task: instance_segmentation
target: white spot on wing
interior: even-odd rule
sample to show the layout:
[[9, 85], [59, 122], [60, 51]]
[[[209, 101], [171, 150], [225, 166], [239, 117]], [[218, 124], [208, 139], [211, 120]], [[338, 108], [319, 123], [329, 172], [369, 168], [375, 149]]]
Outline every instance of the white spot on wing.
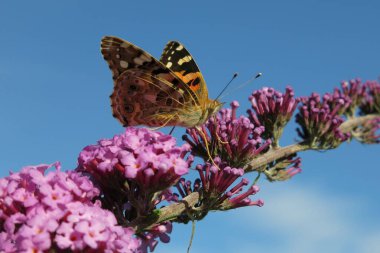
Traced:
[[138, 65], [142, 65], [144, 61], [140, 58], [135, 58], [133, 59], [134, 63], [136, 63]]
[[182, 50], [184, 47], [181, 45], [180, 45], [175, 49], [178, 51]]
[[152, 58], [150, 56], [143, 54], [142, 55], [133, 59], [134, 62], [138, 65], [143, 65], [144, 62], [151, 62], [152, 60]]
[[149, 55], [143, 54], [139, 57], [144, 61], [147, 62], [151, 62], [152, 60], [152, 59]]
[[181, 65], [186, 62], [190, 62], [192, 59], [192, 57], [191, 56], [187, 56], [183, 58], [178, 61], [178, 64]]
[[120, 61], [120, 66], [123, 68], [128, 68], [128, 64], [129, 66], [128, 62], [124, 61]]
[[168, 62], [166, 65], [167, 68], [170, 68], [172, 66], [172, 62]]
[[118, 54], [116, 54], [116, 58], [119, 59], [120, 57], [120, 55]]

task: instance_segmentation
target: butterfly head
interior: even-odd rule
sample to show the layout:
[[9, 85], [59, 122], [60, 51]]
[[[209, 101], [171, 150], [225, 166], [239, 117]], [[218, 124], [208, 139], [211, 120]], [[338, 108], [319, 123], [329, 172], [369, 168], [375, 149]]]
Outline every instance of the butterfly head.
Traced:
[[208, 120], [211, 117], [217, 113], [222, 107], [224, 103], [221, 102], [217, 100], [210, 100], [208, 104], [207, 104], [205, 109], [204, 121]]

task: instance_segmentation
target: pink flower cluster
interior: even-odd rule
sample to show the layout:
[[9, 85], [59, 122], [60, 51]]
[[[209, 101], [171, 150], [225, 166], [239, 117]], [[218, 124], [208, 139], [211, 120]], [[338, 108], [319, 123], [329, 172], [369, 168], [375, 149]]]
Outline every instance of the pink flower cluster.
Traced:
[[85, 147], [80, 154], [78, 160], [79, 165], [78, 169], [91, 173], [102, 185], [110, 183], [103, 180], [108, 176], [116, 171], [120, 172], [121, 176], [140, 186], [140, 188], [151, 193], [166, 189], [175, 184], [182, 175], [188, 173], [189, 167], [192, 161], [192, 156], [185, 160], [185, 156], [190, 150], [190, 146], [185, 144], [181, 147], [176, 146], [176, 140], [172, 136], [142, 128], [138, 128], [128, 127], [124, 134], [116, 135], [111, 139], [105, 139], [98, 141], [98, 144]]
[[[201, 179], [198, 178], [194, 180], [193, 186], [192, 183], [190, 180], [186, 180], [185, 178], [181, 178], [177, 184], [176, 183], [176, 188], [178, 191], [181, 197], [184, 198], [193, 192], [197, 192], [201, 191], [202, 184]], [[200, 166], [202, 165], [198, 165], [198, 167]]]
[[306, 142], [316, 149], [328, 149], [337, 147], [344, 141], [345, 141], [350, 137], [350, 133], [343, 133], [338, 127], [344, 122], [343, 117], [339, 116], [339, 112], [344, 112], [346, 108], [348, 108], [351, 102], [348, 98], [327, 93], [321, 98], [319, 94], [313, 92], [310, 97], [305, 97], [301, 98], [302, 105], [299, 107], [299, 111], [296, 117], [296, 121], [301, 127], [296, 129], [300, 137]]
[[[247, 206], [261, 206], [265, 203], [261, 200], [253, 201], [248, 197], [255, 194], [259, 191], [259, 187], [255, 185], [250, 186], [243, 194], [242, 192], [244, 187], [248, 185], [249, 181], [243, 178], [239, 183], [233, 185], [237, 179], [242, 177], [245, 171], [241, 168], [233, 168], [229, 166], [218, 157], [214, 159], [215, 166], [208, 163], [204, 165], [197, 165], [196, 168], [200, 177], [194, 181], [193, 188], [191, 185], [191, 181], [187, 181], [182, 178], [176, 186], [178, 191], [182, 198], [185, 197], [193, 192], [199, 192], [203, 195], [202, 202], [197, 205], [207, 206], [205, 213], [209, 210], [224, 210]], [[186, 221], [186, 216], [181, 219]]]
[[248, 113], [252, 122], [257, 125], [261, 124], [265, 127], [265, 131], [263, 137], [267, 139], [272, 138], [274, 139], [274, 143], [277, 143], [282, 134], [283, 129], [288, 122], [291, 118], [296, 108], [300, 98], [295, 98], [293, 89], [289, 86], [286, 89], [285, 93], [282, 93], [272, 88], [265, 87], [259, 90], [254, 91], [249, 98], [249, 100], [255, 113], [248, 109]]
[[250, 186], [246, 192], [242, 193], [244, 186], [248, 185], [249, 181], [243, 178], [240, 182], [233, 186], [232, 185], [236, 180], [244, 175], [244, 170], [240, 168], [232, 168], [222, 161], [218, 157], [213, 160], [217, 166], [212, 165], [207, 163], [203, 166], [199, 165], [195, 167], [199, 174], [202, 186], [202, 192], [205, 196], [203, 201], [207, 201], [210, 206], [210, 210], [224, 210], [247, 206], [261, 206], [265, 203], [261, 200], [253, 201], [249, 199], [249, 196], [255, 194], [259, 191], [259, 187], [255, 185]]
[[282, 181], [287, 180], [292, 177], [298, 174], [302, 171], [301, 166], [301, 158], [299, 157], [294, 157], [297, 155], [290, 155], [292, 156], [282, 158], [277, 160], [271, 164], [268, 168], [263, 171], [269, 181]]
[[[67, 172], [61, 172], [59, 163], [54, 164], [24, 167], [19, 173], [14, 173], [7, 177], [0, 179], [0, 252], [52, 252], [67, 252], [68, 250], [80, 252], [137, 252], [141, 242], [134, 237], [134, 230], [118, 226], [115, 217], [112, 213], [101, 208], [98, 202], [92, 203], [93, 199], [99, 195], [99, 190], [95, 188], [89, 179], [73, 171]], [[45, 174], [46, 170], [53, 166], [58, 169]]]
[[[83, 171], [90, 174], [92, 179], [99, 185], [102, 191], [101, 199], [103, 206], [114, 213], [119, 223], [128, 226], [138, 227], [138, 219], [151, 215], [162, 201], [173, 201], [173, 195], [168, 188], [176, 184], [182, 175], [187, 173], [193, 160], [192, 156], [185, 156], [190, 152], [190, 147], [187, 143], [180, 147], [176, 146], [176, 141], [172, 136], [142, 128], [129, 127], [123, 134], [117, 135], [110, 139], [98, 140], [98, 144], [85, 147], [78, 157], [78, 171]], [[164, 242], [168, 242], [171, 229], [171, 223], [157, 224], [151, 229], [139, 231], [138, 235], [143, 239], [141, 248], [145, 253], [148, 249], [153, 250], [158, 242], [157, 238]]]
[[380, 114], [380, 83], [376, 81], [367, 81], [364, 85], [367, 89], [367, 93], [363, 102], [360, 107], [361, 111], [361, 114], [365, 115], [374, 113], [375, 114]]
[[158, 238], [159, 238], [161, 242], [165, 243], [169, 243], [170, 242], [170, 238], [168, 234], [172, 233], [172, 223], [170, 222], [165, 222], [163, 223], [155, 226], [147, 232], [143, 233], [144, 234], [140, 236], [142, 240], [142, 243], [140, 247], [141, 248], [143, 252], [148, 252], [148, 248], [151, 252], [153, 252], [158, 243], [157, 237]]
[[[192, 147], [193, 152], [207, 160], [209, 157], [206, 151], [207, 147], [212, 152], [211, 156], [218, 156], [224, 161], [228, 161], [230, 166], [238, 167], [242, 167], [249, 161], [263, 152], [267, 150], [272, 141], [268, 140], [264, 140], [261, 136], [265, 130], [263, 126], [258, 126], [252, 123], [247, 117], [243, 116], [237, 117], [236, 112], [239, 104], [236, 100], [230, 104], [231, 108], [220, 110], [217, 116], [208, 120], [205, 125], [203, 125], [200, 131], [194, 128], [186, 130], [191, 139], [186, 135], [182, 138], [189, 143]], [[207, 137], [207, 143], [205, 143], [204, 137]]]
[[365, 85], [363, 85], [360, 79], [353, 79], [348, 82], [349, 81], [343, 81], [341, 84], [341, 90], [340, 90], [336, 88], [334, 91], [334, 95], [337, 96], [343, 97], [343, 95], [349, 98], [350, 99], [350, 103], [343, 113], [349, 117], [355, 116], [356, 110], [362, 103], [367, 94]]

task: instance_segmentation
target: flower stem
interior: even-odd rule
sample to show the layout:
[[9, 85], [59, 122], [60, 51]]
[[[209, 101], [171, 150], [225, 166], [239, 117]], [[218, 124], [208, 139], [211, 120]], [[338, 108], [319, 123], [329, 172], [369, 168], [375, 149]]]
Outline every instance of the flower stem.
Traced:
[[[179, 202], [159, 209], [159, 212], [152, 216], [147, 217], [144, 221], [134, 222], [133, 221], [131, 225], [135, 227], [139, 231], [150, 228], [156, 224], [166, 221], [171, 221], [176, 220], [177, 217], [184, 214], [187, 214], [188, 210], [193, 209], [196, 204], [201, 202], [201, 194], [198, 192], [193, 192], [184, 198]], [[254, 171], [263, 166], [276, 160], [290, 155], [298, 152], [308, 150], [312, 150], [312, 146], [311, 148], [310, 145], [300, 142], [288, 146], [270, 150], [270, 151], [250, 161], [250, 163], [245, 167], [245, 172], [249, 172]], [[340, 127], [343, 132], [348, 132], [352, 130], [366, 122], [374, 119], [380, 117], [380, 115], [376, 114], [372, 114], [370, 115], [362, 116], [346, 120]]]

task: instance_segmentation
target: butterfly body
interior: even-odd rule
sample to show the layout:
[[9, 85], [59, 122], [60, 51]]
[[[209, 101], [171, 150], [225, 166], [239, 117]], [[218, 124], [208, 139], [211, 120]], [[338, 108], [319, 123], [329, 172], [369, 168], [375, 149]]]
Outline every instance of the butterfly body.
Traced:
[[193, 127], [201, 125], [221, 108], [222, 104], [216, 100], [209, 99], [206, 84], [197, 66], [191, 56], [182, 44], [173, 41], [168, 43], [165, 49], [160, 62], [143, 50], [128, 42], [118, 38], [106, 36], [102, 40], [101, 51], [113, 74], [114, 84], [114, 90], [111, 96], [111, 103], [113, 114], [124, 126], [146, 125], [152, 127], [174, 126]]

